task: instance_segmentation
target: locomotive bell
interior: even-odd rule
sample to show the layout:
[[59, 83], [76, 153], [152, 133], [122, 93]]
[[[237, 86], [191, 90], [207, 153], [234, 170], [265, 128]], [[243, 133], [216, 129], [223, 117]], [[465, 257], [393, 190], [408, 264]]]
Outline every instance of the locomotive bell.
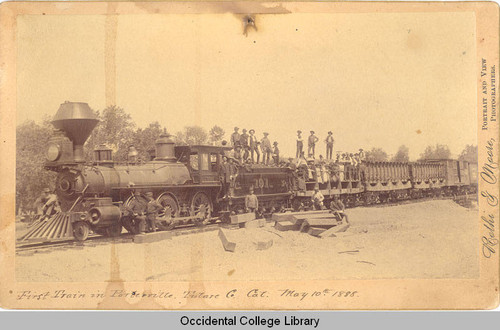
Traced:
[[66, 101], [65, 103], [61, 104], [52, 122], [54, 127], [64, 132], [73, 143], [74, 162], [84, 162], [83, 145], [99, 121], [87, 103], [71, 102]]
[[155, 144], [156, 148], [156, 156], [155, 160], [160, 160], [164, 161], [175, 162], [176, 161], [174, 148], [175, 144], [170, 135], [164, 131], [160, 136], [160, 138], [156, 140]]

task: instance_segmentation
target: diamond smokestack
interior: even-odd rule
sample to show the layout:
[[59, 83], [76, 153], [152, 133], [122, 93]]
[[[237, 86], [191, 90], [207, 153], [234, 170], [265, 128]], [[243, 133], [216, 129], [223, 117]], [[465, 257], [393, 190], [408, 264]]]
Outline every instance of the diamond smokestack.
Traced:
[[87, 103], [71, 102], [66, 101], [65, 103], [61, 104], [52, 122], [54, 127], [64, 132], [73, 143], [74, 161], [77, 162], [84, 162], [83, 145], [99, 121]]

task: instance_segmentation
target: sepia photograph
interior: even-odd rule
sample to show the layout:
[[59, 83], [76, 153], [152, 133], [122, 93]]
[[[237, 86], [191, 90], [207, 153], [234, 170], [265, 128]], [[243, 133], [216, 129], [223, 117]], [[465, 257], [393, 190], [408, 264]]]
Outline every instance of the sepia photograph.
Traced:
[[0, 97], [2, 151], [2, 214], [0, 233], [2, 243], [0, 300], [2, 307], [42, 309], [363, 309], [493, 309], [499, 304], [498, 135], [496, 92], [498, 61], [498, 5], [493, 3], [401, 3], [231, 2], [43, 3], [11, 2], [0, 6], [2, 71]]

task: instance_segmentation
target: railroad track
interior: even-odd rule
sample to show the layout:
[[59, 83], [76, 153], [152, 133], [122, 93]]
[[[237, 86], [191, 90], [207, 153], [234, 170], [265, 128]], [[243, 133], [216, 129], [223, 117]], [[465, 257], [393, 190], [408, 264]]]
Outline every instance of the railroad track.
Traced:
[[[129, 243], [133, 241], [134, 235], [129, 233], [123, 233], [117, 237], [107, 237], [95, 234], [88, 237], [86, 241], [81, 242], [77, 241], [72, 238], [68, 238], [59, 240], [52, 240], [28, 242], [20, 243], [16, 245], [16, 254], [28, 253], [30, 252], [39, 251], [50, 252], [50, 250], [59, 249], [93, 247], [100, 245], [106, 245], [110, 243]], [[213, 223], [200, 227], [196, 227], [187, 225], [175, 228], [171, 232], [173, 236], [178, 236], [199, 233], [213, 231], [219, 229], [220, 227], [231, 226], [227, 224], [217, 223]]]
[[[26, 242], [16, 245], [16, 254], [21, 254], [33, 252], [50, 252], [50, 250], [74, 248], [93, 247], [100, 245], [106, 245], [110, 243], [128, 243], [133, 241], [134, 235], [129, 233], [123, 233], [117, 237], [107, 237], [99, 235], [92, 235], [85, 241], [81, 242], [77, 241], [72, 238], [67, 238], [59, 240], [31, 242]], [[218, 222], [199, 227], [188, 225], [175, 228], [171, 232], [173, 236], [179, 236], [207, 232], [217, 230], [220, 228], [235, 226], [234, 225]], [[411, 199], [394, 202], [365, 205], [360, 205], [348, 208], [367, 207], [380, 208], [412, 204], [435, 200], [449, 200], [465, 198], [465, 194], [454, 197], [441, 197], [437, 198], [429, 197], [417, 199]], [[472, 200], [477, 200], [477, 195], [469, 195], [468, 198]]]
[[[390, 202], [374, 204], [366, 205], [360, 205], [349, 208], [362, 207], [374, 207], [376, 208], [387, 207], [403, 205], [413, 204], [422, 202], [440, 200], [458, 200], [467, 196], [465, 195], [460, 195], [453, 197], [454, 196], [432, 197], [427, 197], [416, 199], [410, 199], [402, 200], [394, 202]], [[477, 201], [477, 195], [467, 195], [468, 199]]]

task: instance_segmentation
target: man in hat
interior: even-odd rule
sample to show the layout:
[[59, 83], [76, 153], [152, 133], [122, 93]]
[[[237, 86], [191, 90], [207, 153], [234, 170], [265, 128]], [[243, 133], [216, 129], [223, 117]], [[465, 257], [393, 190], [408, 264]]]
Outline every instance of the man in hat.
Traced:
[[315, 137], [315, 132], [311, 130], [310, 132], [310, 136], [308, 138], [308, 157], [315, 157], [315, 145], [319, 140], [319, 139], [316, 135]]
[[146, 215], [145, 217], [147, 207], [138, 190], [135, 190], [133, 197], [128, 206], [126, 206], [126, 210], [131, 218], [132, 222], [134, 223], [139, 234], [143, 234], [145, 231]]
[[332, 200], [330, 204], [330, 208], [334, 214], [339, 215], [341, 219], [342, 217], [342, 213], [344, 212], [345, 208], [344, 204], [343, 204], [338, 195], [334, 195], [334, 199]]
[[60, 209], [57, 197], [55, 194], [52, 194], [49, 188], [44, 188], [39, 196], [35, 202], [35, 206], [37, 211], [37, 216], [42, 220], [46, 220], [56, 213], [60, 211]]
[[232, 146], [234, 151], [236, 151], [236, 147], [239, 146], [240, 146], [240, 138], [239, 129], [238, 127], [234, 127], [234, 131], [231, 136], [231, 146]]
[[234, 132], [232, 133], [230, 143], [231, 141], [231, 145], [233, 148], [237, 145], [240, 145], [240, 138], [239, 129], [238, 127], [234, 127]]
[[263, 164], [264, 164], [268, 165], [270, 160], [272, 150], [270, 141], [268, 137], [269, 133], [265, 132], [264, 131], [264, 136], [261, 141], [261, 147], [263, 155]]
[[222, 159], [222, 164], [220, 165], [219, 172], [219, 177], [222, 184], [223, 191], [224, 197], [226, 197], [228, 193], [230, 184], [231, 182], [231, 169], [228, 158], [227, 156], [223, 156]]
[[320, 192], [319, 187], [317, 184], [314, 189], [314, 193], [311, 199], [314, 209], [319, 210], [325, 209], [324, 208], [324, 203], [323, 205], [324, 198], [323, 194]]
[[277, 167], [279, 164], [279, 153], [278, 142], [275, 141], [273, 144], [273, 157], [274, 163]]
[[300, 130], [298, 130], [297, 133], [296, 143], [297, 147], [296, 154], [296, 158], [298, 158], [302, 155], [303, 151], [303, 144], [302, 131]]
[[332, 131], [329, 131], [328, 134], [327, 138], [325, 139], [326, 145], [326, 159], [331, 160], [333, 156], [333, 148], [334, 140]]
[[249, 192], [249, 194], [245, 196], [245, 208], [247, 213], [250, 212], [256, 212], [258, 209], [258, 199], [256, 195], [255, 196], [253, 187], [250, 187]]
[[255, 163], [254, 154], [255, 152], [257, 156], [257, 159], [256, 163], [259, 163], [260, 159], [260, 153], [258, 149], [258, 144], [259, 144], [256, 136], [255, 135], [255, 131], [254, 129], [250, 129], [249, 132], [250, 133], [249, 138], [249, 145], [250, 153], [252, 161], [253, 162]]
[[146, 192], [145, 196], [148, 201], [146, 207], [146, 213], [147, 231], [150, 232], [156, 232], [157, 228], [156, 227], [156, 217], [159, 211], [163, 208], [162, 205], [157, 202], [153, 197], [153, 193], [151, 191], [147, 191], [149, 192]]
[[365, 161], [366, 157], [366, 156], [362, 148], [360, 148], [359, 151], [359, 159], [361, 162]]
[[240, 136], [240, 143], [242, 154], [243, 152], [242, 158], [245, 162], [248, 158], [249, 154], [249, 136], [246, 129], [244, 129], [243, 128], [242, 133]]

